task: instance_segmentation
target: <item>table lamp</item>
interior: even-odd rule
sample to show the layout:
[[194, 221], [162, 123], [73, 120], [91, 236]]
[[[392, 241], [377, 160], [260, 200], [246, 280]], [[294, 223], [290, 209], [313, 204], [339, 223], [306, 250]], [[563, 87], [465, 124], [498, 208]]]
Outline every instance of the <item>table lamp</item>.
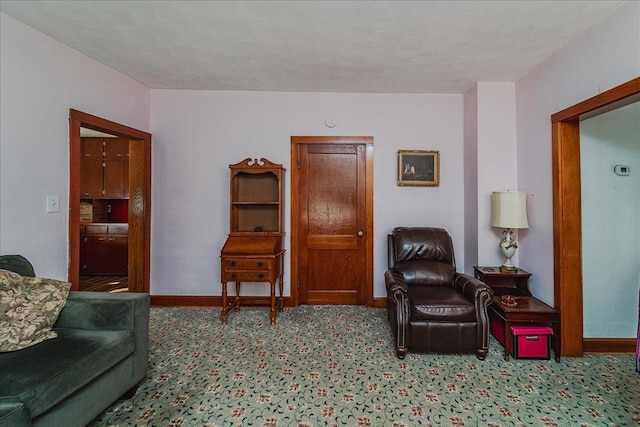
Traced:
[[512, 264], [511, 259], [516, 252], [517, 246], [513, 229], [528, 228], [528, 224], [526, 208], [526, 192], [520, 191], [501, 191], [492, 193], [492, 217], [491, 226], [505, 229], [502, 233], [502, 238], [499, 245], [506, 259], [505, 263], [500, 267], [500, 271], [505, 272], [515, 272], [519, 269]]

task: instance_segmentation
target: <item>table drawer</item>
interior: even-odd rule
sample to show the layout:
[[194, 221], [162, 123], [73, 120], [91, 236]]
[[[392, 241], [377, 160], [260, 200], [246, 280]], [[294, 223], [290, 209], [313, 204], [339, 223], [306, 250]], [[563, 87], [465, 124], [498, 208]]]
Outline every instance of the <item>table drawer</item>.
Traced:
[[108, 227], [108, 233], [111, 234], [128, 234], [128, 224], [109, 224]]
[[271, 277], [271, 271], [267, 270], [262, 271], [258, 270], [251, 271], [241, 270], [225, 270], [223, 273], [223, 282], [249, 282], [270, 281]]
[[91, 234], [106, 234], [107, 232], [107, 225], [87, 225], [86, 228], [86, 233]]
[[264, 270], [268, 270], [272, 268], [272, 263], [270, 259], [253, 258], [249, 259], [244, 258], [242, 259], [230, 258], [226, 258], [223, 262], [223, 268], [231, 268], [243, 270], [260, 269]]

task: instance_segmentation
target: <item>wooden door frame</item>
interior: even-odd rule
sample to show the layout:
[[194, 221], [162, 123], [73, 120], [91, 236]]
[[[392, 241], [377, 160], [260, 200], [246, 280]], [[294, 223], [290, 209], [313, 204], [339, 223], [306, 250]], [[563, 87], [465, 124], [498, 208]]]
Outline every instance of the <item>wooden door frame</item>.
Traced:
[[298, 215], [300, 211], [299, 200], [297, 196], [299, 189], [298, 151], [300, 145], [323, 144], [354, 144], [365, 145], [365, 237], [366, 252], [365, 267], [366, 271], [364, 300], [367, 306], [374, 306], [373, 291], [373, 188], [373, 136], [291, 136], [291, 143], [291, 263], [290, 268], [291, 286], [291, 306], [299, 306], [299, 298], [298, 285], [299, 281], [298, 266], [299, 235], [300, 219]]
[[579, 357], [583, 355], [583, 307], [582, 262], [581, 180], [580, 161], [580, 117], [597, 109], [614, 109], [631, 102], [631, 97], [640, 93], [640, 77], [556, 113], [551, 116], [552, 130], [553, 212], [554, 304], [561, 314], [562, 356]]
[[138, 217], [143, 223], [142, 240], [144, 245], [132, 245], [130, 238], [129, 250], [132, 254], [129, 258], [129, 275], [133, 270], [142, 276], [142, 287], [133, 288], [134, 291], [149, 293], [150, 287], [150, 257], [151, 213], [151, 134], [77, 110], [69, 109], [70, 186], [69, 191], [69, 259], [68, 279], [72, 284], [72, 290], [79, 290], [80, 262], [80, 241], [79, 237], [80, 225], [80, 169], [81, 147], [81, 126], [90, 129], [134, 140], [143, 141], [144, 147], [142, 151], [136, 158], [141, 158], [144, 164], [141, 173], [144, 181], [133, 185], [141, 186], [140, 193], [142, 197], [130, 204], [130, 213]]

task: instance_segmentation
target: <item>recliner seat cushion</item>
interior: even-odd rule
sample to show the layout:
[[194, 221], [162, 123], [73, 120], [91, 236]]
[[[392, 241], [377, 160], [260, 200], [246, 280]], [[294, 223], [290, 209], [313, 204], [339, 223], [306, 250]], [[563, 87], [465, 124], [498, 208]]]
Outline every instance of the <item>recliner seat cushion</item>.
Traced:
[[4, 354], [0, 361], [0, 383], [2, 387], [0, 400], [7, 402], [22, 402], [28, 409], [32, 417], [36, 417], [88, 383], [133, 353], [135, 344], [133, 334], [129, 331], [99, 331], [61, 328], [56, 330], [58, 337], [19, 351]]
[[442, 286], [438, 287], [434, 286], [416, 287], [409, 287], [409, 295], [411, 315], [411, 321], [432, 321], [455, 322], [476, 322], [475, 307], [473, 301], [468, 300], [459, 292], [450, 286]]

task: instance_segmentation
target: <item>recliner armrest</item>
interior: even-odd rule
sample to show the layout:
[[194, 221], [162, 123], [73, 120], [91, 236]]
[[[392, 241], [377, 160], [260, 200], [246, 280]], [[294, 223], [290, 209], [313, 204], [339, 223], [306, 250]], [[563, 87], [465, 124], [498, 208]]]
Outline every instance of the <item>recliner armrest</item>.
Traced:
[[395, 291], [399, 291], [406, 295], [408, 291], [408, 286], [405, 282], [402, 275], [398, 272], [394, 270], [387, 270], [384, 275], [386, 288], [387, 288], [387, 293], [390, 294], [394, 293]]
[[493, 291], [488, 285], [481, 281], [472, 277], [472, 276], [462, 273], [455, 273], [454, 278], [454, 287], [468, 299], [473, 301], [477, 304], [484, 300], [488, 300], [487, 306], [492, 303]]

